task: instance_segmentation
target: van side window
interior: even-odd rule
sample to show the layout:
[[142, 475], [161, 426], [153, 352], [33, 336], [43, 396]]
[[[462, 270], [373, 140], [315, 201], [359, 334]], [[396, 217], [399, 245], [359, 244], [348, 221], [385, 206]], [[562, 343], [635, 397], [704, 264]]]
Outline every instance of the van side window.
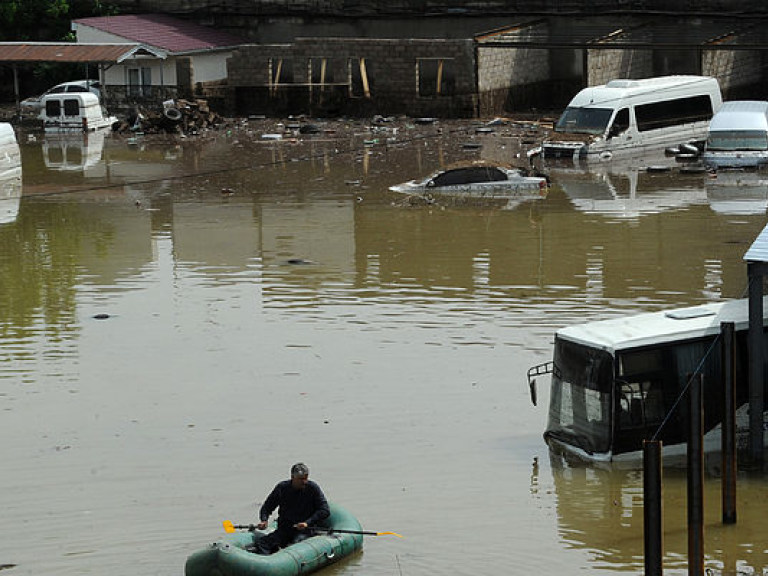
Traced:
[[712, 104], [709, 95], [697, 96], [639, 105], [635, 107], [635, 114], [638, 128], [640, 132], [693, 122], [710, 120], [713, 114]]
[[611, 136], [616, 136], [626, 131], [629, 127], [629, 108], [621, 108], [616, 114], [613, 121], [609, 134]]

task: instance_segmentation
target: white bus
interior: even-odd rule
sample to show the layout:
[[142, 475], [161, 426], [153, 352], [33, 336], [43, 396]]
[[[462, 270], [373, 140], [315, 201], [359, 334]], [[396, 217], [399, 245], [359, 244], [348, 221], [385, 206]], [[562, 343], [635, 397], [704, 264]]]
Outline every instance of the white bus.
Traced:
[[[665, 458], [685, 457], [688, 428], [688, 404], [678, 400], [687, 386], [689, 375], [698, 371], [703, 374], [704, 424], [704, 450], [717, 453], [720, 448], [720, 423], [723, 418], [722, 365], [720, 331], [722, 322], [733, 322], [735, 326], [735, 372], [737, 440], [741, 448], [745, 448], [749, 436], [747, 357], [748, 299], [741, 299], [661, 312], [648, 313], [570, 326], [559, 330], [555, 336], [553, 361], [531, 368], [528, 377], [534, 399], [535, 376], [552, 373], [548, 421], [544, 437], [550, 447], [592, 462], [638, 462], [642, 457], [642, 440], [654, 438], [662, 441]], [[768, 307], [768, 296], [763, 305]]]
[[705, 148], [702, 158], [703, 163], [716, 169], [723, 168], [757, 168], [768, 163], [768, 102], [764, 101], [726, 101], [710, 122]]
[[574, 97], [560, 117], [550, 138], [542, 143], [542, 157], [547, 158], [567, 158], [593, 160], [606, 160], [618, 153], [645, 151], [705, 140], [710, 120], [723, 103], [718, 81], [712, 77], [680, 75], [635, 80], [625, 79], [613, 80], [604, 85], [585, 88]]

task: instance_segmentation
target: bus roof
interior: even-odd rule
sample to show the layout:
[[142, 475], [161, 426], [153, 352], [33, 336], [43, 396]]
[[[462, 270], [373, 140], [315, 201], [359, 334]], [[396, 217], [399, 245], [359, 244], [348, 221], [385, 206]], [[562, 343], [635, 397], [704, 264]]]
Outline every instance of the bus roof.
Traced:
[[[748, 328], [748, 299], [740, 299], [717, 303], [710, 303], [692, 307], [622, 317], [569, 326], [557, 331], [556, 337], [591, 347], [604, 350], [612, 354], [621, 350], [704, 337], [719, 334], [721, 322], [734, 322], [736, 330]], [[763, 302], [764, 312], [768, 304], [768, 297], [764, 297]]]
[[716, 79], [708, 76], [680, 75], [650, 78], [640, 79], [619, 79], [611, 80], [607, 84], [585, 88], [575, 95], [568, 107], [616, 107], [619, 101], [631, 98], [643, 99], [644, 95], [650, 101], [659, 100], [659, 93], [673, 93], [680, 92], [675, 97], [683, 97], [706, 93], [715, 93], [719, 94], [720, 90]]

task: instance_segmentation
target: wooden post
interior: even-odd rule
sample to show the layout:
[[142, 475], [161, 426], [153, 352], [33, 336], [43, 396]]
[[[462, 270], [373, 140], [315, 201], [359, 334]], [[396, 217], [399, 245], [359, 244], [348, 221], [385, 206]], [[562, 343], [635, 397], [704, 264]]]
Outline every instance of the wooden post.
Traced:
[[367, 74], [366, 69], [365, 58], [361, 58], [359, 63], [361, 79], [363, 87], [364, 95], [366, 98], [370, 98], [371, 96]]
[[757, 465], [763, 462], [763, 416], [764, 406], [763, 383], [763, 293], [763, 276], [754, 263], [749, 263], [748, 268], [749, 317], [748, 340], [749, 393], [749, 433], [750, 458], [753, 464]]
[[721, 444], [722, 471], [721, 482], [722, 508], [722, 523], [727, 524], [735, 524], [737, 519], [736, 496], [737, 458], [736, 452], [735, 395], [735, 343], [734, 332], [735, 328], [733, 322], [723, 322], [721, 326], [722, 343], [723, 397], [723, 413]]
[[645, 576], [661, 576], [663, 571], [662, 566], [663, 551], [662, 506], [662, 469], [661, 460], [662, 442], [655, 440], [643, 440], [643, 485], [644, 497], [643, 501], [644, 525]]
[[689, 436], [687, 450], [687, 481], [688, 519], [688, 576], [703, 576], [704, 572], [703, 557], [704, 559], [703, 544], [704, 537], [703, 530], [703, 398], [702, 391], [703, 379], [701, 374], [696, 374], [691, 381], [689, 388]]

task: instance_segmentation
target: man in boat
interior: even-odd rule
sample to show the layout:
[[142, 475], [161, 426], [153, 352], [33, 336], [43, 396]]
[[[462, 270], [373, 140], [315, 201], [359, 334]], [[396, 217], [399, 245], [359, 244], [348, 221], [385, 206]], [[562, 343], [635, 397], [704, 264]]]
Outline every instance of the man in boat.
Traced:
[[276, 530], [256, 541], [255, 552], [259, 554], [272, 554], [281, 548], [306, 538], [312, 534], [306, 529], [327, 518], [330, 513], [327, 501], [319, 485], [309, 479], [309, 469], [303, 462], [292, 465], [290, 479], [279, 482], [274, 488], [262, 505], [259, 512], [260, 521], [257, 525], [258, 530], [263, 530], [267, 527], [269, 517], [275, 509], [279, 509]]

